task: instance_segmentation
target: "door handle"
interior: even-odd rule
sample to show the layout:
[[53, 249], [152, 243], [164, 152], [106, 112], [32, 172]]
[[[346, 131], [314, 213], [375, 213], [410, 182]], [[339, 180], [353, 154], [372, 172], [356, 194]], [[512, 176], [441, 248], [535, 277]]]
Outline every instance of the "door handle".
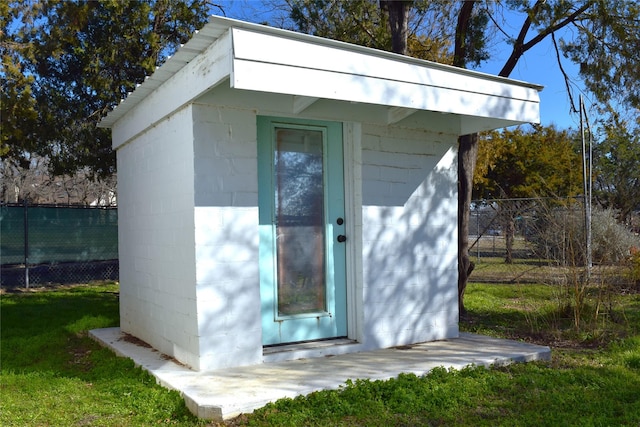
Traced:
[[345, 242], [346, 240], [346, 236], [344, 235], [338, 235], [337, 237], [337, 241], [341, 243]]

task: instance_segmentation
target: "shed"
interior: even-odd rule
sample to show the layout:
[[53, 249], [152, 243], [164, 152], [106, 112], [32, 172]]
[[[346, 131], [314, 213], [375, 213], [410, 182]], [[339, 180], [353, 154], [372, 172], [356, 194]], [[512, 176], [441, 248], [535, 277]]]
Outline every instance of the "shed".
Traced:
[[193, 38], [101, 121], [100, 126], [112, 129], [113, 147], [117, 152], [120, 278], [120, 328], [193, 369], [203, 371], [282, 360], [372, 350], [458, 336], [457, 267], [457, 136], [539, 120], [539, 86], [294, 32], [214, 16]]

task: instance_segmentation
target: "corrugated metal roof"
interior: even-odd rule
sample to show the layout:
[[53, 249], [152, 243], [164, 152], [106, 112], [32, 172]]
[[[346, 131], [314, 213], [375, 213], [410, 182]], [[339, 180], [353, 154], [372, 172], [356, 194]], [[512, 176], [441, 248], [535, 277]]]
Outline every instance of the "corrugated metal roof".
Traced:
[[99, 127], [110, 128], [119, 119], [138, 104], [138, 103], [186, 65], [203, 52], [223, 34], [232, 24], [232, 22], [241, 22], [218, 17], [211, 17], [210, 22], [201, 29], [195, 32], [193, 36], [186, 44], [182, 45], [174, 55], [168, 58], [162, 66], [156, 68], [156, 72], [149, 76], [114, 109], [99, 123]]

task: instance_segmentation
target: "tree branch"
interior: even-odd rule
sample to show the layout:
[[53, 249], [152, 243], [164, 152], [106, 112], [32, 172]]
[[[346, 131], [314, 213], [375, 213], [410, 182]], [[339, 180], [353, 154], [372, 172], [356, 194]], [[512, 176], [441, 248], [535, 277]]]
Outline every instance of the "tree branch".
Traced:
[[[508, 77], [511, 73], [520, 58], [526, 51], [530, 49], [549, 35], [571, 23], [586, 10], [593, 5], [593, 1], [588, 1], [570, 15], [560, 22], [545, 29], [536, 36], [526, 43], [522, 43], [531, 24], [531, 16], [527, 17], [514, 46], [511, 56], [507, 60], [504, 66], [498, 75], [504, 77]], [[545, 2], [545, 0], [538, 0], [534, 6], [532, 12], [534, 16], [537, 11]]]
[[372, 44], [378, 46], [378, 41], [376, 35], [371, 32], [365, 25], [363, 21], [357, 16], [353, 13], [350, 13], [351, 18], [355, 21], [359, 28], [368, 36]]
[[499, 74], [499, 76], [508, 77], [515, 67], [519, 59], [525, 51], [524, 46], [524, 40], [531, 26], [531, 16], [536, 14], [540, 8], [545, 2], [544, 0], [538, 0], [532, 9], [531, 13], [528, 13], [514, 44], [512, 52]]
[[489, 10], [489, 8], [485, 8], [486, 12], [490, 19], [501, 34], [502, 33], [507, 39], [511, 39], [511, 37], [501, 26], [493, 15]]
[[553, 44], [556, 54], [556, 58], [561, 72], [563, 76], [568, 96], [570, 101], [571, 107], [571, 112], [575, 113], [579, 112], [578, 111], [575, 106], [574, 101], [571, 90], [569, 77], [565, 71], [562, 65], [558, 46], [556, 40], [555, 35], [552, 31], [551, 36]]
[[455, 41], [453, 65], [455, 66], [464, 68], [466, 64], [467, 51], [466, 36], [469, 28], [469, 24], [475, 2], [474, 0], [465, 0], [458, 15], [458, 19], [456, 28]]

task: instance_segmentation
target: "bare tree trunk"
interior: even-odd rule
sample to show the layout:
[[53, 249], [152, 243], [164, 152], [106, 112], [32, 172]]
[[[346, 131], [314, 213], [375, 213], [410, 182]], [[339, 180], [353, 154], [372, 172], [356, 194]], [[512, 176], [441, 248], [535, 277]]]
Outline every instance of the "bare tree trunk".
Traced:
[[388, 13], [389, 24], [392, 40], [392, 52], [407, 55], [408, 22], [408, 13], [413, 1], [411, 0], [380, 0], [380, 8]]
[[515, 235], [515, 224], [514, 211], [509, 210], [505, 219], [505, 243], [506, 249], [505, 264], [513, 264], [513, 250]]
[[[459, 316], [462, 317], [466, 315], [466, 310], [464, 306], [464, 296], [469, 276], [476, 265], [470, 260], [469, 251], [469, 233], [470, 211], [473, 183], [473, 176], [477, 158], [478, 146], [478, 134], [459, 136], [458, 165], [458, 294]], [[469, 29], [472, 12], [475, 1], [464, 1], [459, 12], [456, 30], [453, 65], [465, 68], [468, 51], [466, 36]]]
[[466, 289], [468, 278], [475, 266], [475, 265], [470, 259], [468, 250], [469, 246], [469, 234], [470, 210], [474, 171], [477, 157], [478, 147], [478, 134], [471, 134], [459, 137], [458, 168], [458, 283], [458, 294], [459, 312], [460, 316], [464, 316], [466, 312], [464, 305], [464, 294]]

